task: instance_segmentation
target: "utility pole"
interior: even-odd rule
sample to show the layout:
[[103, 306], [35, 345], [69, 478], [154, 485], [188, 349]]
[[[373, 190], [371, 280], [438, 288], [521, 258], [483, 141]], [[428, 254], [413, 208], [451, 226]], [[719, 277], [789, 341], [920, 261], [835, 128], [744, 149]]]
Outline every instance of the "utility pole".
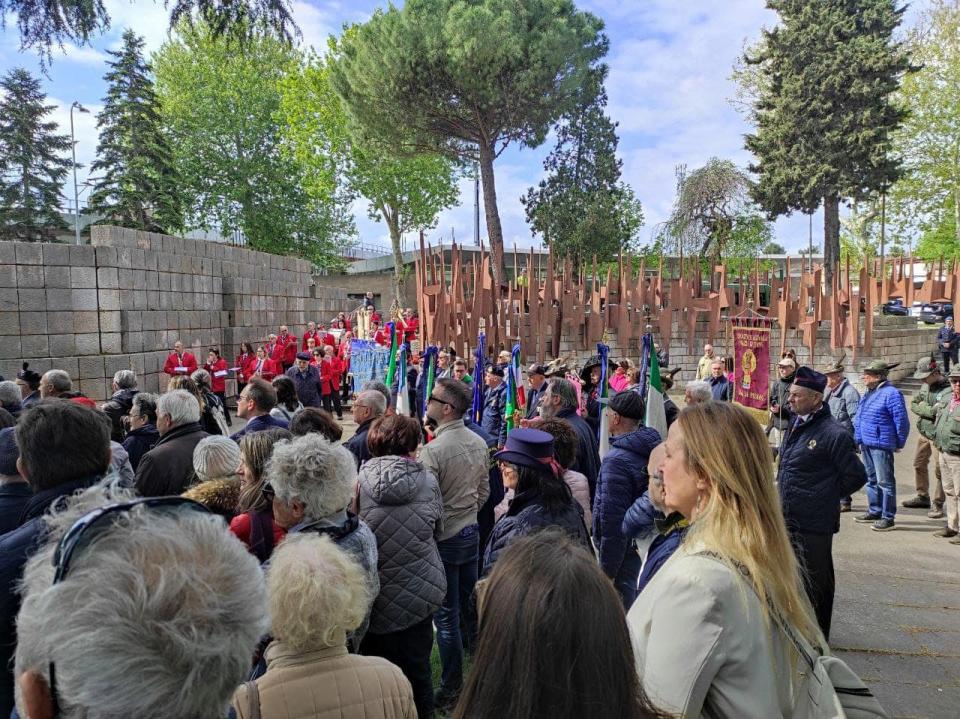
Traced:
[[76, 145], [73, 114], [75, 108], [78, 112], [87, 113], [90, 112], [75, 100], [70, 107], [70, 122], [71, 138], [73, 182], [74, 186], [75, 236], [75, 245], [81, 245], [80, 228], [80, 211], [78, 197], [77, 168], [76, 155]]
[[812, 276], [813, 270], [813, 243], [812, 238], [813, 230], [812, 232], [813, 224], [813, 215], [812, 211], [809, 215], [809, 222], [808, 237], [809, 247], [808, 245], [809, 252], [808, 259], [809, 271]]
[[480, 178], [479, 163], [475, 166], [474, 209], [474, 246], [480, 247]]

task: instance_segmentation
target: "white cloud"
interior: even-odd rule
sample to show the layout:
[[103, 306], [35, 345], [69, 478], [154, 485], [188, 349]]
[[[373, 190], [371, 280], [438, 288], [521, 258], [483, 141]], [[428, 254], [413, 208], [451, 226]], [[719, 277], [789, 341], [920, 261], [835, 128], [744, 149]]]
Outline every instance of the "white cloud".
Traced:
[[302, 47], [306, 49], [312, 47], [320, 54], [326, 53], [328, 36], [337, 33], [339, 26], [335, 21], [333, 15], [339, 11], [339, 3], [327, 3], [322, 7], [300, 0], [296, 0], [292, 5], [293, 16], [302, 34]]

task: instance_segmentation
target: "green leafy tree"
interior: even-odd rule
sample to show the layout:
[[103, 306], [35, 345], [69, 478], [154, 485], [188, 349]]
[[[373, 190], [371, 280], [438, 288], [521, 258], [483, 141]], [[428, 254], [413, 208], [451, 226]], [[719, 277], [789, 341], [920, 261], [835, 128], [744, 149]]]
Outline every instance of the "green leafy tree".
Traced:
[[900, 176], [900, 163], [891, 150], [891, 135], [907, 114], [894, 97], [902, 77], [910, 68], [907, 52], [893, 37], [904, 11], [891, 0], [767, 0], [767, 6], [779, 14], [781, 23], [772, 30], [765, 30], [756, 55], [745, 60], [759, 67], [760, 77], [754, 77], [751, 91], [758, 95], [753, 114], [757, 131], [747, 136], [746, 145], [758, 161], [749, 168], [760, 178], [752, 194], [771, 218], [798, 210], [811, 213], [824, 203], [825, 284], [829, 288], [839, 255], [839, 204], [842, 199], [860, 199], [889, 187]]
[[533, 148], [543, 143], [551, 125], [575, 105], [594, 65], [605, 55], [608, 47], [601, 19], [577, 9], [571, 0], [408, 0], [401, 9], [393, 7], [377, 12], [351, 36], [344, 37], [332, 67], [331, 82], [343, 100], [350, 120], [365, 136], [403, 154], [442, 154], [459, 161], [479, 162], [494, 283], [504, 283], [503, 236], [495, 188], [494, 161], [512, 142]]
[[923, 233], [920, 238], [914, 254], [919, 258], [930, 261], [934, 261], [941, 258], [954, 259], [960, 259], [960, 243], [954, 206], [955, 199], [948, 197], [945, 201], [940, 221], [934, 225], [928, 227]]
[[58, 230], [67, 230], [59, 209], [63, 184], [73, 163], [66, 155], [72, 146], [69, 137], [57, 133], [58, 126], [54, 121], [45, 119], [56, 107], [45, 103], [47, 95], [42, 91], [40, 81], [24, 69], [15, 67], [0, 80], [0, 188], [0, 239], [24, 241], [53, 241]]
[[536, 232], [541, 233], [549, 246], [560, 255], [571, 258], [575, 267], [592, 256], [606, 260], [634, 247], [643, 219], [642, 207], [629, 186], [621, 182], [622, 163], [616, 156], [617, 144], [616, 125], [605, 113], [607, 95], [603, 85], [607, 67], [596, 69], [592, 81], [585, 85], [582, 99], [562, 119], [557, 129], [557, 144], [543, 164], [548, 177], [526, 193], [521, 199], [526, 209], [527, 220]]
[[283, 125], [279, 117], [282, 79], [296, 68], [300, 58], [290, 46], [269, 34], [261, 34], [244, 43], [215, 35], [208, 27], [182, 25], [179, 36], [166, 42], [153, 58], [162, 115], [174, 149], [175, 166], [183, 187], [186, 226], [243, 233], [250, 247], [279, 254], [294, 254], [328, 267], [340, 264], [339, 249], [354, 232], [348, 197], [335, 183], [321, 200], [306, 190], [311, 180], [284, 150]]
[[776, 242], [770, 241], [763, 247], [762, 252], [765, 254], [786, 254], [786, 249], [780, 244]]
[[851, 205], [849, 214], [841, 220], [840, 243], [840, 259], [843, 263], [849, 260], [852, 268], [858, 269], [875, 257], [879, 255], [879, 241], [881, 213], [880, 202], [875, 198], [869, 198], [863, 202], [853, 201]]
[[160, 110], [149, 68], [143, 57], [144, 40], [129, 29], [123, 34], [123, 49], [109, 52], [115, 58], [104, 78], [109, 86], [103, 109], [98, 115], [99, 141], [96, 160], [91, 166], [92, 173], [102, 173], [91, 193], [89, 203], [91, 211], [107, 216], [111, 222], [127, 227], [155, 232], [173, 232], [180, 228], [182, 221], [182, 210], [178, 179], [173, 162], [173, 155], [168, 139], [161, 126]]
[[902, 83], [900, 97], [910, 111], [902, 127], [894, 135], [895, 152], [904, 162], [904, 176], [891, 188], [888, 205], [892, 224], [902, 236], [922, 236], [921, 246], [932, 250], [941, 240], [931, 243], [933, 237], [944, 239], [941, 231], [950, 226], [956, 234], [949, 247], [960, 245], [960, 99], [960, 6], [954, 1], [934, 0], [930, 8], [921, 15], [918, 25], [909, 33], [908, 42], [912, 59], [919, 67], [918, 71], [907, 76]]
[[[31, 0], [0, 0], [0, 16], [6, 22], [14, 17], [20, 34], [22, 48], [36, 48], [40, 53], [42, 63], [50, 61], [52, 46], [71, 42], [79, 45], [88, 43], [93, 36], [107, 29], [110, 23], [110, 17], [103, 0], [91, 0], [80, 2], [73, 0], [46, 0], [42, 3]], [[181, 22], [191, 23], [196, 19], [202, 20], [218, 36], [228, 36], [249, 39], [256, 30], [269, 28], [287, 41], [299, 33], [291, 16], [289, 0], [185, 0], [165, 0], [164, 5], [171, 8], [171, 29]]]
[[383, 146], [367, 143], [350, 132], [342, 103], [330, 86], [328, 63], [315, 57], [282, 81], [281, 115], [284, 121], [287, 146], [309, 180], [307, 188], [317, 198], [325, 202], [342, 179], [350, 191], [367, 199], [369, 218], [386, 223], [389, 232], [394, 258], [394, 299], [400, 304], [405, 273], [401, 247], [402, 234], [416, 230], [425, 230], [435, 226], [439, 212], [454, 205], [458, 199], [457, 168], [451, 160], [441, 155], [421, 155], [404, 158], [385, 152]]

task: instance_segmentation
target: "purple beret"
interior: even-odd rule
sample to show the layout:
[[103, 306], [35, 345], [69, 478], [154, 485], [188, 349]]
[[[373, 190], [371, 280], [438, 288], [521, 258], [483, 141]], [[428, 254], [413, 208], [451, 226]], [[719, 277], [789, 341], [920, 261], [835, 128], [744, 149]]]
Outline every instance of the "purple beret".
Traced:
[[806, 388], [816, 392], [823, 393], [826, 387], [827, 379], [825, 375], [810, 368], [802, 365], [796, 372], [793, 383], [798, 386]]

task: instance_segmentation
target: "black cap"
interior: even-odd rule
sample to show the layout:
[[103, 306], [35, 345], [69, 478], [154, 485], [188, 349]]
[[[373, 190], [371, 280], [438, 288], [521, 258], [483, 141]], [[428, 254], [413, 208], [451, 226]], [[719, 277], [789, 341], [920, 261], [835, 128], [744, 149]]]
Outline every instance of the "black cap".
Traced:
[[491, 374], [495, 375], [502, 378], [504, 377], [504, 371], [502, 367], [495, 365], [491, 365], [487, 367], [486, 371]]
[[816, 392], [823, 393], [826, 387], [827, 379], [825, 375], [806, 366], [801, 366], [796, 372], [793, 384], [809, 389]]
[[533, 364], [528, 367], [527, 372], [528, 375], [546, 375], [546, 369], [543, 365], [539, 364]]
[[622, 416], [636, 420], [643, 420], [645, 416], [645, 408], [643, 400], [639, 393], [631, 390], [625, 390], [616, 394], [610, 399], [609, 404], [610, 409]]

